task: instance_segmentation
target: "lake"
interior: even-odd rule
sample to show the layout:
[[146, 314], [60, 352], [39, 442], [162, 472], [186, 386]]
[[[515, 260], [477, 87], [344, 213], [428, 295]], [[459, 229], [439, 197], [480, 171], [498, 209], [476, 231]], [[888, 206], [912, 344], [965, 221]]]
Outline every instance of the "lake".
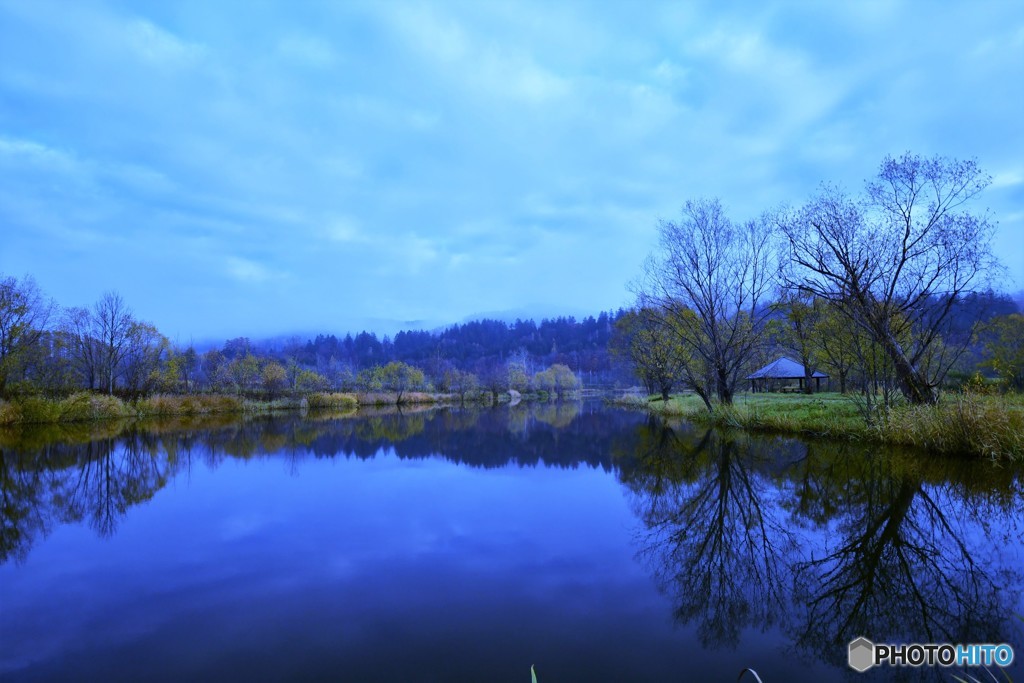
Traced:
[[[945, 461], [864, 446], [723, 432], [586, 402], [475, 409], [455, 408], [242, 420], [218, 417], [0, 431], [0, 680], [15, 681], [526, 681], [534, 664], [540, 683], [579, 681], [735, 681], [742, 668], [753, 667], [765, 683], [796, 681], [951, 680], [964, 669], [876, 668], [859, 675], [847, 667], [847, 643], [861, 635], [875, 642], [1010, 643], [1019, 655], [1009, 675], [1023, 681], [1024, 482], [1019, 469]], [[990, 681], [983, 668], [966, 672]]]

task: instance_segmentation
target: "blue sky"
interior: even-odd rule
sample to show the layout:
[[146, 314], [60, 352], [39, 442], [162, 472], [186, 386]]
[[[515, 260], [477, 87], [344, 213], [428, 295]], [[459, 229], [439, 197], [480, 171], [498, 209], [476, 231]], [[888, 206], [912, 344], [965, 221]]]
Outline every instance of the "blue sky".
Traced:
[[857, 191], [886, 154], [912, 152], [976, 158], [994, 179], [981, 201], [1000, 223], [996, 249], [1008, 269], [1010, 291], [1024, 287], [1024, 2], [627, 3], [623, 2], [181, 2], [0, 0], [0, 273], [32, 276], [62, 305], [89, 305], [108, 289], [119, 290], [136, 313], [176, 340], [375, 328], [385, 333], [406, 320], [429, 328], [488, 312], [591, 314], [630, 303], [628, 285], [655, 244], [657, 219], [675, 217], [686, 198], [719, 195], [733, 217], [741, 220], [784, 202], [799, 204], [825, 179]]

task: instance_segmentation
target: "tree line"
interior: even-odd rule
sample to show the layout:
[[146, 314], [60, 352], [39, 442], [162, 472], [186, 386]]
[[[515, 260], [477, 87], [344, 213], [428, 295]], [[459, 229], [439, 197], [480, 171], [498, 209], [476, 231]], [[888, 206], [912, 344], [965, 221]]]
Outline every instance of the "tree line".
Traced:
[[241, 337], [227, 340], [221, 348], [199, 349], [175, 345], [151, 323], [139, 319], [117, 292], [107, 292], [92, 307], [63, 309], [45, 295], [31, 277], [0, 276], [0, 397], [31, 395], [65, 396], [81, 389], [133, 398], [159, 393], [183, 394], [209, 392], [269, 397], [334, 390], [395, 393], [400, 402], [407, 392], [426, 391], [467, 395], [487, 392], [493, 396], [511, 390], [562, 395], [579, 388], [583, 377], [592, 382], [606, 381], [616, 371], [607, 350], [617, 314], [604, 313], [578, 322], [570, 317], [535, 322], [518, 320], [512, 324], [491, 320], [473, 321], [438, 332], [402, 331], [392, 339], [364, 331], [354, 336], [320, 335], [304, 343], [295, 338], [278, 348]]
[[1002, 271], [991, 246], [995, 224], [987, 212], [974, 209], [975, 200], [991, 180], [974, 162], [907, 154], [897, 158], [887, 157], [859, 195], [827, 183], [801, 206], [773, 208], [746, 222], [732, 221], [719, 199], [696, 199], [685, 202], [680, 220], [659, 222], [659, 249], [650, 256], [635, 287], [638, 305], [618, 321], [617, 351], [632, 362], [649, 391], [667, 398], [673, 387], [692, 389], [711, 411], [714, 404], [730, 404], [748, 375], [775, 354], [785, 352], [803, 364], [808, 379], [819, 368], [837, 380], [841, 391], [856, 389], [865, 399], [869, 413], [898, 399], [913, 404], [934, 404], [945, 381], [972, 368], [996, 375], [1006, 388], [1024, 389], [1024, 319], [1010, 299], [992, 293]]

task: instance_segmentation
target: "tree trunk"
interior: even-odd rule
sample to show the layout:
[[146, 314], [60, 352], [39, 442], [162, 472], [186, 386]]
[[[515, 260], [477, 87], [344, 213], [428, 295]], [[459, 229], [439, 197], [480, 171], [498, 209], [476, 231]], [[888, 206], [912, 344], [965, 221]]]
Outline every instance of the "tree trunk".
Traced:
[[694, 390], [702, 400], [709, 413], [713, 412], [713, 408], [712, 404], [710, 400], [709, 392], [703, 389], [699, 386], [695, 385]]
[[892, 336], [890, 331], [886, 329], [878, 336], [886, 353], [892, 362], [897, 382], [904, 397], [911, 403], [916, 405], [933, 404], [938, 403], [938, 393], [922, 374], [916, 369], [906, 356], [898, 343]]
[[725, 368], [719, 367], [717, 375], [717, 392], [720, 403], [724, 405], [731, 405], [733, 401], [733, 392], [728, 380], [728, 374]]

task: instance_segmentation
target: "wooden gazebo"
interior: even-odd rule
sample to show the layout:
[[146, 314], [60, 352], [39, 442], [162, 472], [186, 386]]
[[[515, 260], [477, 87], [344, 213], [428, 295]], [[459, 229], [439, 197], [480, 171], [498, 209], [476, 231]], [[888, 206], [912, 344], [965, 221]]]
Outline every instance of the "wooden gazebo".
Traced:
[[[763, 392], [776, 390], [783, 391], [790, 387], [793, 380], [798, 380], [798, 391], [805, 391], [805, 385], [806, 373], [803, 365], [787, 357], [782, 356], [746, 377], [751, 383], [751, 392]], [[820, 391], [820, 379], [828, 379], [829, 375], [816, 371], [810, 376], [815, 382], [814, 391]]]

